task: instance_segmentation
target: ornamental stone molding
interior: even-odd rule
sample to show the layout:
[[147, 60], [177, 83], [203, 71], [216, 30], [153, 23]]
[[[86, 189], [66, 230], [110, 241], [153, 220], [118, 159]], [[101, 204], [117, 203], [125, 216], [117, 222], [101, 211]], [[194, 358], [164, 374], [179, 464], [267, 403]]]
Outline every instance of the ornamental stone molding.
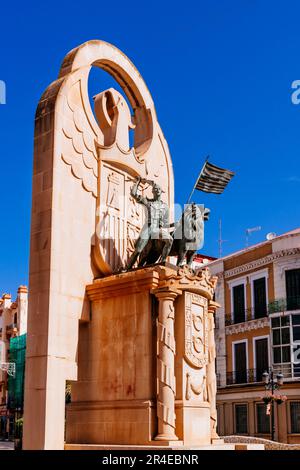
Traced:
[[292, 249], [287, 249], [276, 252], [259, 259], [253, 261], [239, 266], [230, 270], [225, 271], [224, 273], [222, 272], [215, 274], [219, 279], [230, 278], [239, 274], [242, 274], [248, 271], [259, 268], [272, 262], [283, 257], [289, 256], [300, 255], [300, 248], [290, 248]]
[[[89, 300], [98, 300], [103, 298], [114, 297], [143, 290], [168, 289], [183, 291], [188, 290], [197, 294], [203, 295], [211, 302], [217, 281], [217, 276], [212, 276], [208, 268], [198, 271], [197, 273], [187, 266], [180, 268], [174, 266], [167, 263], [164, 265], [160, 265], [134, 270], [128, 273], [122, 273], [103, 278], [96, 279], [93, 283], [87, 286], [86, 290]], [[116, 279], [118, 283], [116, 286]]]
[[163, 267], [159, 266], [157, 268], [160, 272], [160, 286], [167, 284], [173, 287], [183, 290], [187, 287], [195, 292], [200, 294], [204, 293], [208, 294], [208, 299], [212, 300], [215, 288], [218, 280], [216, 276], [212, 276], [210, 271], [207, 267], [196, 272], [190, 268], [186, 265], [177, 270], [177, 272], [172, 269], [167, 270]]
[[240, 333], [244, 333], [244, 332], [262, 328], [269, 326], [270, 323], [268, 318], [266, 316], [266, 318], [251, 320], [250, 321], [234, 325], [227, 326], [225, 330], [226, 331], [226, 335], [231, 335]]

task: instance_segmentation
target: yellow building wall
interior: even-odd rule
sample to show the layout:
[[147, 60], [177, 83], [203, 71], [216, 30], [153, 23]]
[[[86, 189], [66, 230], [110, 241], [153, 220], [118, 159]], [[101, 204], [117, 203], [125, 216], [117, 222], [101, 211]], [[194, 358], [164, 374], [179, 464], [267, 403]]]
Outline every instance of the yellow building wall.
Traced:
[[[249, 309], [253, 307], [251, 297], [251, 282], [249, 282], [249, 276], [261, 270], [262, 268], [259, 268], [248, 271], [244, 274], [240, 274], [227, 278], [225, 282], [225, 312], [227, 315], [231, 314], [233, 310], [233, 306], [231, 304], [231, 294], [229, 285], [231, 281], [240, 278], [245, 278], [245, 276], [247, 280], [246, 287], [246, 308]], [[268, 298], [269, 302], [275, 301], [274, 292], [274, 273], [273, 264], [271, 263], [263, 266], [263, 269], [267, 269], [268, 271], [267, 288], [268, 286]]]
[[270, 331], [270, 327], [259, 328], [254, 330], [246, 331], [239, 333], [228, 335], [226, 337], [226, 345], [227, 357], [226, 364], [228, 372], [232, 372], [234, 367], [232, 353], [232, 344], [237, 341], [248, 340], [248, 369], [255, 369], [254, 357], [253, 344], [253, 338], [261, 336], [265, 336], [269, 335]]
[[262, 246], [258, 247], [254, 250], [241, 252], [241, 254], [234, 256], [224, 260], [224, 271], [230, 270], [240, 266], [264, 257], [272, 253], [272, 243], [267, 243]]

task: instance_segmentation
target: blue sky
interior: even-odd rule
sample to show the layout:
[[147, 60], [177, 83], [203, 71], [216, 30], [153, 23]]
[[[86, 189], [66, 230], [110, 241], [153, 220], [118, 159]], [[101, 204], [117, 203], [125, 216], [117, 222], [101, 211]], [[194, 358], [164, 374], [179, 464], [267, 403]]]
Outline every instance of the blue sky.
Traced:
[[[28, 284], [28, 268], [34, 112], [42, 92], [57, 76], [62, 59], [70, 49], [90, 39], [102, 39], [112, 43], [124, 51], [135, 64], [143, 76], [154, 98], [159, 120], [169, 144], [173, 160], [177, 202], [184, 203], [206, 155], [210, 153], [212, 162], [235, 171], [236, 176], [222, 196], [208, 195], [197, 192], [195, 202], [204, 203], [211, 209], [211, 218], [206, 227], [206, 243], [203, 252], [218, 256], [218, 219], [222, 218], [225, 255], [245, 246], [245, 228], [261, 225], [263, 229], [251, 236], [251, 244], [263, 240], [268, 232], [282, 233], [299, 226], [300, 178], [300, 107], [291, 103], [291, 83], [300, 78], [300, 1], [259, 0], [159, 1], [144, 2], [133, 0], [129, 2], [75, 1], [53, 0], [49, 5], [41, 2], [6, 2], [1, 6], [0, 51], [0, 79], [7, 83], [7, 105], [0, 105], [0, 141], [1, 169], [0, 290], [15, 294], [18, 284]], [[99, 74], [98, 92], [107, 84]]]

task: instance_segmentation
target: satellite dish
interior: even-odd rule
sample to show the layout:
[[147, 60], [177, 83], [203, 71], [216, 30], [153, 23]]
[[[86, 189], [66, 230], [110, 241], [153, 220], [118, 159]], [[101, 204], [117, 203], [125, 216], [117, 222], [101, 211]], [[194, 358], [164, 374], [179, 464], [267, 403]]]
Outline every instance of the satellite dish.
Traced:
[[271, 240], [275, 238], [276, 237], [276, 233], [275, 232], [271, 232], [267, 234], [266, 238], [267, 240]]

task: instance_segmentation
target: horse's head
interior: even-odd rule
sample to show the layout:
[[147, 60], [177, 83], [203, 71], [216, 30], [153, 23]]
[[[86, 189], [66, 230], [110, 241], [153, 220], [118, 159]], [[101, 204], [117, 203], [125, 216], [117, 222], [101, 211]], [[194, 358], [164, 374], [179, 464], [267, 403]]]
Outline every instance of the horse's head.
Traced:
[[187, 209], [186, 213], [190, 216], [193, 221], [197, 221], [199, 222], [201, 220], [205, 221], [209, 220], [210, 213], [210, 209], [206, 208], [204, 205], [200, 204], [191, 203], [189, 208]]
[[209, 220], [210, 210], [203, 205], [192, 203], [186, 208], [185, 213], [185, 222], [184, 231], [186, 240], [191, 242], [193, 241], [195, 245], [195, 249], [201, 249], [203, 245], [204, 241], [204, 222]]

